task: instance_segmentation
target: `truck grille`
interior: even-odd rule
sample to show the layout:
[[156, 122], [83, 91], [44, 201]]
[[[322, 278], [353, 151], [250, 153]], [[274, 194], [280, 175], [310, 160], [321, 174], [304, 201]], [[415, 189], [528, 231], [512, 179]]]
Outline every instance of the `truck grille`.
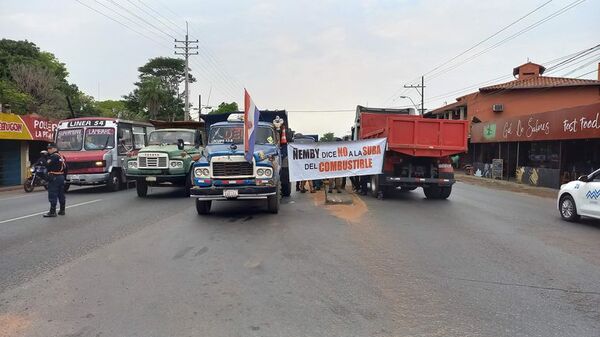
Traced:
[[213, 176], [218, 178], [223, 177], [230, 177], [253, 176], [253, 167], [252, 163], [246, 162], [213, 162], [212, 167], [213, 172]]
[[168, 159], [167, 155], [160, 154], [158, 155], [154, 154], [150, 154], [150, 156], [145, 156], [144, 154], [140, 154], [138, 158], [138, 168], [164, 169], [168, 168]]

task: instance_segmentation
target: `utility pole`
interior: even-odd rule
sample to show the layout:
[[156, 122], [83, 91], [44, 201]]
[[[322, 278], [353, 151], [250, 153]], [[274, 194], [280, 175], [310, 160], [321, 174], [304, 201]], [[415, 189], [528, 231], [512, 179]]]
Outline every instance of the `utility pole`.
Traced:
[[185, 40], [179, 40], [175, 39], [175, 43], [179, 43], [184, 45], [175, 45], [175, 49], [182, 49], [184, 52], [179, 52], [175, 51], [176, 55], [185, 55], [185, 108], [184, 119], [185, 121], [189, 120], [190, 116], [189, 95], [189, 55], [196, 55], [199, 53], [196, 51], [191, 53], [190, 50], [197, 50], [198, 48], [197, 44], [199, 40], [190, 41], [188, 35], [188, 23], [186, 20], [186, 31]]
[[424, 76], [422, 76], [421, 79], [421, 85], [404, 85], [404, 88], [415, 88], [421, 97], [421, 110], [420, 114], [423, 115], [425, 111], [424, 104], [424, 87], [425, 89], [424, 80]]

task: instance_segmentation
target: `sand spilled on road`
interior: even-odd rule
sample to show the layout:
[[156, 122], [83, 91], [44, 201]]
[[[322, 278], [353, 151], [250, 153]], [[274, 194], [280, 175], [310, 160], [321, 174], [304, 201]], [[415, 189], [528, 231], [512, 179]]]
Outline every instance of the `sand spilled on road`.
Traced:
[[349, 193], [353, 200], [353, 204], [348, 205], [344, 204], [325, 204], [325, 192], [320, 191], [312, 195], [313, 204], [316, 206], [321, 207], [327, 210], [333, 215], [341, 219], [343, 219], [349, 222], [358, 222], [368, 211], [367, 207], [363, 200], [353, 193]]
[[0, 317], [0, 337], [12, 337], [21, 336], [22, 334], [29, 325], [29, 321], [25, 317], [12, 314], [2, 314]]

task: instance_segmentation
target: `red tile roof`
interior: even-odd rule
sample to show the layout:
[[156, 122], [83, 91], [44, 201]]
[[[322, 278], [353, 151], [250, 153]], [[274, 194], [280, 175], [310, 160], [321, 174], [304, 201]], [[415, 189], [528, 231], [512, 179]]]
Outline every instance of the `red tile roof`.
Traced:
[[600, 80], [593, 80], [568, 78], [540, 76], [522, 80], [515, 80], [508, 82], [485, 87], [478, 89], [481, 91], [489, 91], [507, 89], [511, 90], [514, 89], [527, 89], [544, 88], [561, 87], [584, 86], [600, 86]]

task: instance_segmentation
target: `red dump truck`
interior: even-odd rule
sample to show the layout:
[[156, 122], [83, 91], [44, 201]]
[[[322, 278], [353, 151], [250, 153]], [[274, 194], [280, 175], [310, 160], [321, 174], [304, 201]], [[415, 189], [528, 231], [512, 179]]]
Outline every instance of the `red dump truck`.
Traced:
[[387, 138], [387, 147], [384, 159], [383, 174], [371, 176], [370, 183], [371, 193], [378, 198], [382, 198], [391, 191], [398, 189], [408, 191], [422, 187], [427, 199], [446, 199], [451, 195], [452, 186], [455, 182], [454, 173], [450, 156], [467, 151], [468, 121], [424, 118], [419, 115], [415, 115], [413, 109], [392, 109], [370, 108], [358, 106], [354, 131], [358, 139], [381, 138]]

